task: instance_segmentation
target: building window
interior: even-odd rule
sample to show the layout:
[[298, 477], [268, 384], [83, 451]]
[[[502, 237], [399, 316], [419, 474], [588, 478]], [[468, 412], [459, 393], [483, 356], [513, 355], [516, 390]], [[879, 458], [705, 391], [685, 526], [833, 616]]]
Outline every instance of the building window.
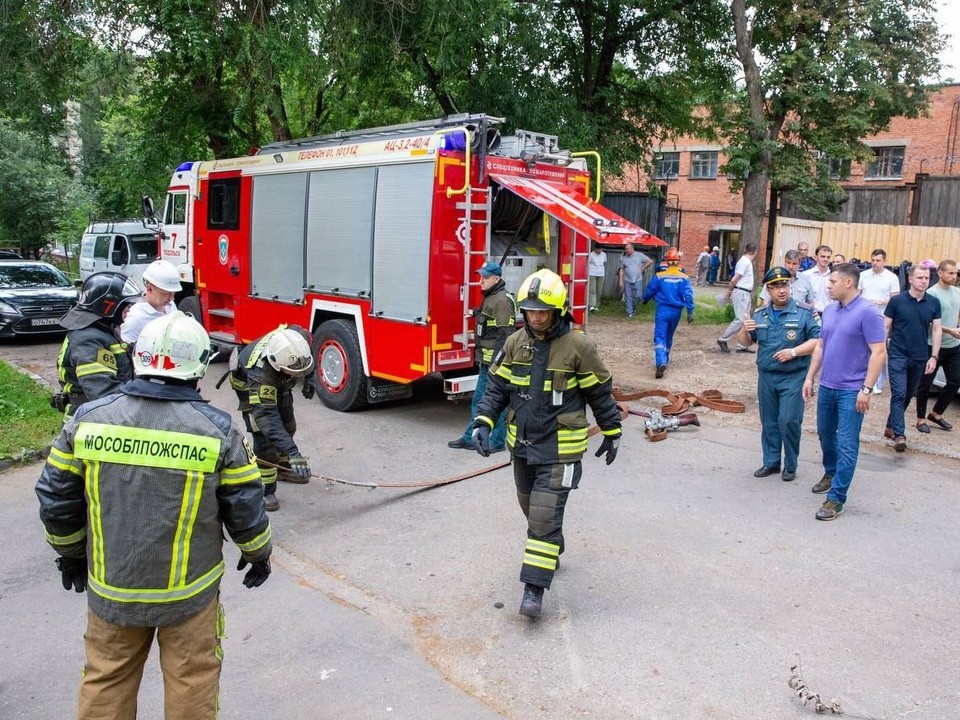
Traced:
[[689, 178], [693, 179], [714, 179], [717, 177], [718, 163], [718, 152], [715, 151], [711, 152], [693, 152], [691, 155], [691, 166]]
[[875, 157], [867, 166], [866, 174], [867, 178], [899, 179], [902, 175], [905, 147], [880, 147], [874, 149]]
[[846, 180], [850, 179], [851, 161], [849, 158], [831, 158], [829, 160], [829, 178], [836, 180]]
[[654, 179], [675, 179], [679, 177], [680, 152], [664, 152], [662, 153], [656, 153], [654, 157]]

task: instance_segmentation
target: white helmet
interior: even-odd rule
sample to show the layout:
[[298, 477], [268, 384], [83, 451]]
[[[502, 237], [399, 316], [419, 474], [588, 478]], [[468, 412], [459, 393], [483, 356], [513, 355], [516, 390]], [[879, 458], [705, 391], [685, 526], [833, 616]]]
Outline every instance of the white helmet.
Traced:
[[178, 292], [182, 290], [182, 287], [177, 269], [170, 261], [160, 259], [153, 262], [146, 268], [142, 275], [143, 279], [161, 290], [169, 292]]
[[191, 317], [180, 311], [175, 311], [149, 322], [138, 337], [133, 356], [135, 375], [184, 380], [196, 380], [203, 377], [211, 357], [209, 336], [202, 326]]
[[300, 377], [306, 375], [313, 367], [313, 358], [309, 345], [302, 335], [296, 331], [282, 326], [273, 332], [266, 346], [264, 353], [271, 366], [278, 371], [294, 377]]

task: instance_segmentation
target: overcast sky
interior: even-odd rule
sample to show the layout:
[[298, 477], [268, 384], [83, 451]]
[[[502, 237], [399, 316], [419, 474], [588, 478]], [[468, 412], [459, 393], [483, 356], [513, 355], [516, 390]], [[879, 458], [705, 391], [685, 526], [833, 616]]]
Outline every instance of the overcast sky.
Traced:
[[943, 32], [951, 36], [941, 51], [940, 58], [944, 66], [941, 77], [945, 79], [951, 78], [956, 82], [960, 82], [960, 5], [954, 0], [942, 0], [939, 7], [939, 23]]

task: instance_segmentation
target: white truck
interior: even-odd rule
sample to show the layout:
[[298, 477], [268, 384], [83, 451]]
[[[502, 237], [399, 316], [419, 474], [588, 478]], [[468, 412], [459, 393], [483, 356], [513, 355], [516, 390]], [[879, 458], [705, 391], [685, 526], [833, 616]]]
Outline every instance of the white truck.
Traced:
[[80, 276], [83, 281], [92, 273], [103, 271], [115, 271], [126, 275], [142, 288], [142, 273], [149, 264], [158, 258], [158, 231], [145, 226], [142, 221], [123, 221], [94, 222], [89, 225], [82, 236], [80, 254]]

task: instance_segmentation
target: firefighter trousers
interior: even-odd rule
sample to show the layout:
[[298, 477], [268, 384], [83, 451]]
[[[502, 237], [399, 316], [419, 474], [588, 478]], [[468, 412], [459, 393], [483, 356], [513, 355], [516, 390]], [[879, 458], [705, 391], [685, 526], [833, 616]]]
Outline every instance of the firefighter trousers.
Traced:
[[[275, 495], [277, 485], [278, 469], [274, 466], [279, 465], [288, 466], [287, 457], [281, 456], [275, 444], [261, 431], [251, 413], [246, 412], [242, 413], [247, 431], [251, 433], [254, 454], [257, 458], [271, 464], [267, 465], [258, 462], [264, 487], [264, 496]], [[296, 434], [296, 424], [292, 402], [279, 408], [285, 431], [292, 437]]]
[[88, 609], [88, 625], [84, 636], [85, 662], [79, 697], [78, 720], [135, 720], [137, 716], [137, 697], [144, 667], [156, 634], [164, 685], [164, 720], [211, 720], [217, 717], [219, 702], [219, 682], [222, 655], [223, 613], [218, 597], [214, 597], [208, 605], [198, 613], [175, 625], [160, 627], [128, 627], [106, 622]]
[[563, 537], [562, 526], [565, 507], [570, 490], [578, 486], [582, 471], [580, 462], [561, 464], [528, 464], [523, 457], [514, 457], [513, 464], [518, 501], [528, 521], [527, 537], [520, 578], [522, 582], [549, 589], [558, 564], [558, 558], [563, 549]]

